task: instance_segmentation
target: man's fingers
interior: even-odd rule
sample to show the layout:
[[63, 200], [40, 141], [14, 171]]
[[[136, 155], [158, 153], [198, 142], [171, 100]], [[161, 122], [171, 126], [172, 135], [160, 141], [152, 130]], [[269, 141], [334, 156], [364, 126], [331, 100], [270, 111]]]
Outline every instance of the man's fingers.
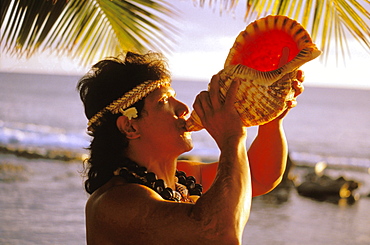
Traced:
[[297, 80], [293, 80], [292, 83], [292, 85], [295, 91], [294, 97], [296, 97], [302, 93], [303, 93], [304, 89], [304, 87], [302, 83], [303, 82], [301, 82]]
[[225, 103], [227, 105], [232, 105], [234, 104], [240, 83], [241, 82], [237, 79], [236, 79], [234, 80], [233, 80], [230, 86], [226, 96]]
[[287, 105], [288, 109], [294, 108], [297, 104], [297, 103], [296, 99], [291, 99], [293, 100], [287, 101]]
[[220, 77], [217, 73], [216, 75], [213, 76], [209, 85], [209, 93], [210, 101], [213, 106], [218, 108], [221, 104], [219, 91], [220, 89], [219, 81]]
[[303, 82], [305, 77], [304, 72], [302, 70], [298, 70], [297, 72], [296, 79], [300, 81], [301, 82]]
[[193, 105], [194, 110], [195, 110], [200, 118], [203, 118], [205, 114], [205, 111], [209, 110], [211, 106], [210, 105], [209, 96], [208, 91], [203, 91], [199, 93], [196, 98]]

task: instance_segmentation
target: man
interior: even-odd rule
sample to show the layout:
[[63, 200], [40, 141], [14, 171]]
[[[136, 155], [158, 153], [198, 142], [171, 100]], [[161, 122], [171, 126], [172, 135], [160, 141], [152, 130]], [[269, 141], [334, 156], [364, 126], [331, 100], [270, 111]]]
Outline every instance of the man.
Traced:
[[[233, 82], [223, 104], [219, 98], [218, 75], [213, 77], [210, 84], [210, 91], [203, 91], [197, 97], [194, 103], [194, 108], [202, 121], [203, 125], [216, 142], [221, 152], [218, 163], [209, 164], [181, 161], [176, 161], [179, 155], [192, 149], [191, 137], [185, 126], [186, 118], [189, 112], [188, 107], [175, 98], [175, 92], [170, 86], [170, 77], [164, 61], [160, 54], [150, 53], [143, 55], [127, 53], [124, 60], [108, 59], [100, 62], [93, 66], [92, 72], [80, 80], [78, 87], [85, 106], [85, 112], [89, 120], [89, 129], [93, 138], [90, 148], [91, 156], [88, 162], [88, 178], [85, 183], [86, 189], [91, 195], [86, 205], [87, 244], [241, 244], [242, 233], [249, 216], [251, 197], [263, 194], [274, 188], [280, 181], [285, 168], [287, 152], [286, 142], [282, 126], [282, 120], [286, 113], [264, 126], [260, 126], [258, 135], [247, 153], [246, 148], [247, 129], [243, 124], [233, 104], [239, 82]], [[303, 89], [297, 79], [295, 86], [298, 95]], [[185, 171], [196, 178], [188, 176], [176, 169]], [[195, 183], [196, 179], [203, 185], [203, 195], [200, 185]], [[293, 100], [291, 107], [296, 104]]]

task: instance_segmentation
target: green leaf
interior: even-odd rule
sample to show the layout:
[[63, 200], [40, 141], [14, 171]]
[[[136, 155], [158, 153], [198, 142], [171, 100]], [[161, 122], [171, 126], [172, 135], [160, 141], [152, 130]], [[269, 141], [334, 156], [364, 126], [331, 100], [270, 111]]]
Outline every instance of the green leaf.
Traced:
[[[90, 64], [106, 56], [116, 55], [122, 51], [130, 50], [140, 52], [145, 52], [150, 49], [158, 51], [170, 51], [175, 41], [174, 37], [177, 33], [177, 29], [167, 18], [174, 19], [178, 16], [176, 8], [164, 0], [134, 0], [130, 1], [118, 0], [3, 0], [0, 14], [1, 20], [1, 49], [5, 52], [20, 57], [24, 56], [29, 57], [38, 52], [49, 50], [57, 55], [68, 55], [75, 58], [82, 64]], [[364, 46], [367, 52], [370, 50], [370, 30], [369, 26], [370, 14], [367, 10], [370, 4], [370, 0], [246, 0], [245, 20], [250, 21], [265, 15], [286, 15], [297, 20], [310, 32], [313, 39], [321, 48], [327, 57], [331, 51], [330, 44], [333, 38], [336, 55], [345, 56], [346, 40], [352, 37]], [[194, 3], [202, 7], [208, 3], [210, 7], [217, 5], [221, 11], [232, 11], [240, 2], [236, 0], [221, 0], [217, 1], [193, 0]]]
[[77, 59], [82, 65], [90, 64], [104, 57], [116, 55], [120, 52], [127, 50], [134, 50], [138, 52], [144, 52], [150, 49], [155, 49], [159, 51], [170, 51], [174, 42], [177, 31], [173, 25], [163, 17], [175, 18], [177, 11], [173, 6], [164, 1], [140, 0], [133, 1], [115, 0], [102, 0], [98, 1], [90, 0], [21, 0], [9, 1], [2, 1], [1, 16], [1, 46], [3, 51], [15, 55], [29, 57], [38, 52], [47, 50], [58, 55], [68, 55]]
[[[363, 45], [368, 53], [370, 49], [370, 14], [367, 10], [370, 6], [369, 0], [276, 0], [246, 0], [245, 20], [249, 22], [266, 15], [285, 15], [296, 20], [302, 24], [311, 34], [312, 39], [318, 44], [324, 52], [322, 59], [327, 59], [329, 53], [334, 51], [337, 59], [342, 56], [344, 59], [348, 52], [344, 52], [346, 46], [346, 42], [349, 38], [353, 38]], [[238, 3], [237, 0], [232, 1], [228, 4], [235, 7]], [[334, 40], [334, 49], [330, 50], [330, 43]], [[201, 2], [202, 6], [207, 1], [193, 0], [195, 2]], [[210, 0], [209, 3], [211, 6], [214, 1]], [[220, 8], [224, 5], [220, 3]]]

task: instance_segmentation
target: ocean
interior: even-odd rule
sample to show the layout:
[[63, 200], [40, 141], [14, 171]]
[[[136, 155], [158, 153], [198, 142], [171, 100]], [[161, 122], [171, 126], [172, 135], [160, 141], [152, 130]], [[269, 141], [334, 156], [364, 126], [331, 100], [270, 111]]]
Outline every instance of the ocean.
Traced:
[[[0, 145], [38, 150], [41, 154], [48, 149], [65, 149], [66, 151], [81, 152], [89, 145], [89, 138], [86, 133], [86, 127], [87, 121], [84, 115], [83, 107], [76, 89], [79, 76], [46, 75], [10, 73], [0, 73]], [[284, 121], [284, 125], [289, 145], [291, 157], [299, 162], [315, 163], [319, 161], [324, 161], [331, 165], [337, 165], [351, 167], [370, 168], [370, 90], [363, 90], [335, 88], [306, 87], [304, 93], [298, 97], [298, 106], [290, 111]], [[195, 95], [207, 88], [207, 82], [174, 80], [173, 85], [177, 93], [177, 98], [183, 101], [191, 108]], [[202, 131], [193, 133], [193, 137], [195, 146], [193, 151], [187, 154], [203, 157], [217, 158], [219, 152], [215, 144], [203, 129]], [[248, 142], [252, 141], [256, 133], [256, 126], [249, 129]]]
[[[83, 166], [77, 156], [84, 154], [90, 140], [86, 133], [86, 120], [76, 87], [79, 76], [4, 73], [0, 74], [0, 244], [85, 244], [84, 217], [84, 205], [88, 196], [83, 190], [83, 183], [80, 174]], [[315, 162], [325, 161], [329, 166], [326, 173], [336, 178], [342, 176], [359, 181], [361, 185], [357, 193], [358, 201], [352, 205], [343, 205], [315, 201], [298, 195], [291, 189], [288, 200], [278, 203], [269, 195], [253, 199], [251, 216], [243, 236], [243, 244], [370, 244], [370, 198], [366, 197], [370, 191], [370, 90], [315, 87], [306, 86], [304, 93], [298, 97], [298, 106], [292, 109], [284, 120], [284, 124], [292, 160], [302, 166], [314, 166]], [[194, 149], [188, 155], [211, 161], [217, 159], [219, 152], [213, 140], [203, 131], [193, 133]], [[197, 81], [174, 80], [173, 85], [177, 93], [177, 97], [190, 107], [197, 93], [207, 88], [207, 82]], [[253, 127], [248, 130], [248, 144], [255, 138], [257, 128]], [[303, 167], [294, 171], [302, 176], [308, 170]]]

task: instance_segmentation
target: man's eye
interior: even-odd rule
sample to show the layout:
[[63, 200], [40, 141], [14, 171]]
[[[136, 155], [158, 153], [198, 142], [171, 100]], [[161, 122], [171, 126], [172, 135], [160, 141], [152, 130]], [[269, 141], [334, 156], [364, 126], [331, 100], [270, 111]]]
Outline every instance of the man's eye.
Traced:
[[165, 104], [168, 103], [169, 99], [169, 97], [168, 96], [164, 96], [160, 101]]

